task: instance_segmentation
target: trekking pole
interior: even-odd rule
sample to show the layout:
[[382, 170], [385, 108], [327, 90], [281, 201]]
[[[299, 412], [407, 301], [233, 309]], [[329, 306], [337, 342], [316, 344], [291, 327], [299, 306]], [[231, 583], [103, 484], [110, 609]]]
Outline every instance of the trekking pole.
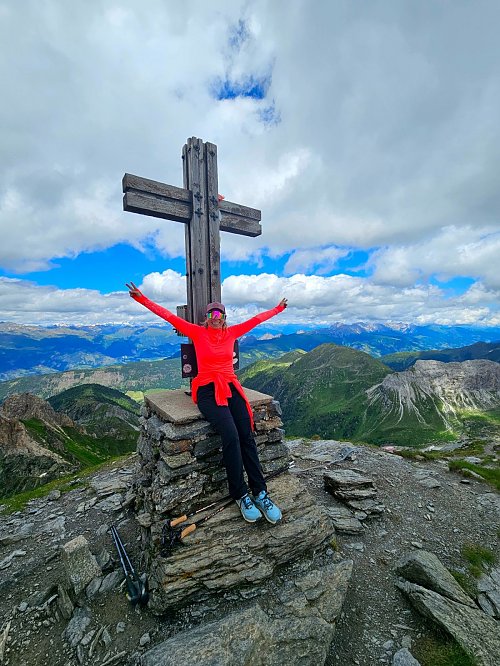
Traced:
[[[162, 545], [160, 551], [161, 556], [166, 557], [170, 555], [172, 550], [176, 543], [181, 543], [185, 536], [189, 535], [196, 530], [198, 526], [206, 522], [232, 504], [234, 500], [230, 495], [226, 496], [190, 513], [166, 521], [162, 529]], [[220, 504], [213, 512], [183, 527], [182, 525], [190, 518], [211, 508]], [[272, 479], [287, 471], [295, 465], [292, 461], [290, 464], [275, 471], [264, 477], [265, 481]]]
[[149, 599], [149, 594], [147, 578], [145, 574], [139, 578], [131, 562], [124, 545], [115, 526], [111, 526], [111, 530], [112, 536], [117, 550], [125, 577], [127, 590], [127, 597], [134, 606], [138, 604], [142, 606], [146, 605]]
[[131, 562], [127, 552], [123, 543], [115, 527], [114, 528], [124, 555], [128, 564], [131, 574], [133, 578], [136, 582], [138, 586], [140, 594], [139, 603], [141, 605], [146, 605], [149, 600], [149, 590], [147, 577], [145, 573], [140, 576], [137, 574]]

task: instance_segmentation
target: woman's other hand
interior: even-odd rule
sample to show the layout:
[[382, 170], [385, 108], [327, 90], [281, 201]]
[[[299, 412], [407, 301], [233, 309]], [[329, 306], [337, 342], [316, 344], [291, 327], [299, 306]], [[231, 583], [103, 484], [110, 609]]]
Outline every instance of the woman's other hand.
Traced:
[[280, 301], [279, 306], [283, 306], [285, 308], [287, 307], [288, 303], [287, 299], [285, 298], [284, 298]]
[[128, 288], [130, 297], [133, 298], [137, 300], [139, 298], [143, 296], [142, 292], [139, 290], [133, 282], [132, 281], [129, 285], [127, 282], [126, 287]]

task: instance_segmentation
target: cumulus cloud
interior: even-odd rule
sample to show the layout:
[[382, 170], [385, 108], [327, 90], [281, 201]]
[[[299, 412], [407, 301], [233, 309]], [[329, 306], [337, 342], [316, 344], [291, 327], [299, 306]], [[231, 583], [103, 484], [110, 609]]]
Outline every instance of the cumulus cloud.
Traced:
[[287, 274], [292, 274], [298, 272], [315, 272], [318, 274], [323, 274], [331, 272], [336, 265], [339, 259], [349, 254], [349, 250], [335, 247], [329, 248], [313, 248], [306, 250], [298, 250], [294, 251], [285, 264], [284, 271]]
[[[328, 277], [299, 274], [283, 277], [265, 273], [257, 275], [242, 275], [227, 277], [222, 286], [222, 297], [234, 322], [242, 321], [258, 312], [272, 308], [285, 296], [289, 299], [289, 308], [269, 325], [278, 327], [283, 324], [322, 326], [333, 322], [382, 321], [420, 323], [500, 325], [498, 295], [482, 286], [473, 285], [466, 294], [451, 298], [436, 286], [400, 287], [372, 283], [369, 279], [340, 274]], [[130, 298], [126, 292], [102, 294], [94, 290], [80, 289], [61, 290], [54, 287], [42, 287], [26, 280], [5, 278], [0, 278], [0, 318], [20, 323], [59, 324], [126, 323], [159, 322], [158, 318]], [[175, 312], [176, 306], [185, 302], [185, 281], [182, 275], [171, 270], [147, 275], [139, 286], [148, 297]]]
[[469, 277], [475, 279], [481, 279], [485, 286], [500, 290], [500, 272], [498, 268], [498, 257], [500, 257], [500, 232], [491, 228], [451, 227], [444, 228], [432, 237], [408, 246], [395, 246], [381, 249], [372, 256], [370, 262], [374, 267], [374, 278], [377, 282], [402, 286], [412, 284], [419, 280], [435, 276], [442, 281], [449, 280], [456, 276]]
[[[361, 12], [357, 3], [271, 3], [265, 0], [168, 1], [149, 0], [144, 7], [131, 0], [60, 3], [29, 1], [1, 5], [0, 32], [4, 57], [0, 62], [5, 102], [0, 108], [0, 231], [0, 265], [10, 271], [48, 270], [58, 259], [127, 242], [140, 249], [153, 244], [162, 255], [175, 257], [184, 254], [183, 225], [121, 212], [121, 177], [125, 171], [182, 186], [181, 148], [187, 137], [196, 135], [219, 145], [219, 190], [230, 200], [263, 209], [263, 235], [255, 240], [223, 234], [222, 258], [256, 262], [291, 253], [285, 273], [327, 272], [339, 258], [335, 248], [377, 250], [371, 260], [372, 280], [361, 285], [350, 280], [347, 295], [360, 305], [363, 294], [390, 300], [366, 305], [390, 317], [409, 313], [397, 299], [401, 292], [427, 303], [415, 308], [415, 317], [454, 317], [458, 302], [445, 312], [443, 301], [430, 290], [423, 296], [418, 285], [432, 277], [470, 276], [491, 293], [498, 289], [500, 133], [498, 110], [500, 103], [498, 28], [500, 5], [490, 0], [446, 6], [434, 3], [395, 3], [391, 0], [365, 4]], [[475, 311], [479, 321], [489, 316], [491, 300], [484, 300]], [[310, 276], [306, 293], [324, 292]], [[327, 289], [346, 282], [341, 275]], [[256, 94], [243, 93], [254, 84]]]

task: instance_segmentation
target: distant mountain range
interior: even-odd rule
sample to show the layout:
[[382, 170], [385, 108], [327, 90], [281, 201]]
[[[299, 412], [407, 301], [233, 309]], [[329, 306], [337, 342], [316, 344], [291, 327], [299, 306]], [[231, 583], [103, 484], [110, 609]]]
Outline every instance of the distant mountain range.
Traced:
[[394, 374], [387, 365], [363, 352], [331, 344], [324, 344], [307, 353], [288, 354], [281, 358], [258, 362], [241, 370], [240, 379], [245, 386], [273, 395], [280, 402], [288, 435], [342, 439], [380, 444], [398, 444], [414, 446], [429, 442], [453, 440], [460, 436], [464, 429], [464, 419], [471, 417], [500, 426], [500, 364], [491, 361], [477, 360], [448, 364], [435, 361], [418, 361], [411, 369]]
[[[164, 324], [142, 327], [112, 325], [80, 327], [42, 327], [0, 323], [0, 379], [5, 381], [25, 376], [78, 369], [87, 370], [147, 360], [151, 361], [178, 357], [181, 339], [176, 335], [170, 325]], [[281, 334], [274, 329], [260, 326], [240, 341], [241, 367], [261, 358], [275, 357], [296, 349], [309, 351], [323, 343], [332, 343], [358, 349], [377, 357], [398, 352], [410, 352], [458, 347], [480, 342], [492, 342], [500, 340], [500, 328], [486, 328], [431, 326], [418, 326], [403, 324], [379, 324], [358, 323], [354, 324], [337, 324], [324, 328]]]
[[90, 384], [98, 384], [122, 391], [142, 392], [153, 389], [172, 389], [189, 385], [181, 377], [179, 358], [154, 361], [146, 361], [130, 363], [123, 365], [114, 365], [101, 368], [82, 370], [71, 370], [59, 373], [55, 372], [48, 374], [23, 376], [9, 381], [0, 382], [0, 401], [9, 395], [26, 392], [47, 398], [75, 386]]
[[[9, 395], [26, 392], [47, 398], [72, 387], [87, 384], [98, 384], [134, 394], [134, 397], [141, 398], [140, 393], [160, 389], [173, 389], [188, 385], [188, 381], [181, 378], [179, 358], [162, 360], [135, 362], [92, 369], [70, 370], [65, 372], [27, 375], [8, 381], [0, 382], [0, 402]], [[417, 359], [428, 360], [440, 360], [445, 362], [481, 359], [500, 361], [500, 343], [475, 343], [474, 345], [453, 349], [418, 352], [405, 352], [379, 357], [379, 361], [392, 370], [402, 370], [411, 366]], [[279, 359], [277, 363], [286, 365], [289, 359], [295, 359], [306, 351], [295, 349], [283, 355], [280, 351], [278, 345], [271, 345], [276, 340], [280, 340], [288, 345], [289, 339], [294, 336], [289, 335], [273, 340], [266, 340], [254, 347], [245, 339], [240, 346], [240, 365], [242, 369], [254, 364], [249, 371], [252, 375], [261, 367], [267, 367], [266, 361], [270, 359]], [[306, 335], [298, 341], [310, 343], [313, 338]], [[259, 365], [260, 360], [264, 365]]]
[[444, 362], [459, 362], [469, 360], [482, 359], [500, 362], [500, 342], [487, 343], [479, 342], [471, 345], [454, 349], [431, 350], [416, 352], [401, 352], [382, 356], [381, 360], [394, 370], [404, 370], [410, 367], [418, 360], [436, 360]]
[[115, 390], [96, 385], [87, 385], [73, 388], [54, 397], [49, 402], [30, 394], [16, 394], [6, 399], [0, 407], [0, 497], [6, 497], [23, 491], [32, 489], [82, 468], [95, 465], [115, 456], [136, 450], [139, 425], [139, 405], [125, 395]]

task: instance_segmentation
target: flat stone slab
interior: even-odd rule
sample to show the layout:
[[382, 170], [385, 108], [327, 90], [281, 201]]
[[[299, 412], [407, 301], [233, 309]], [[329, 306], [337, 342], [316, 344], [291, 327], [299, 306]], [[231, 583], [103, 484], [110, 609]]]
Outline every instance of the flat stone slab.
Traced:
[[278, 566], [293, 561], [332, 538], [334, 534], [333, 522], [317, 504], [301, 482], [288, 473], [269, 482], [269, 494], [283, 510], [283, 520], [276, 525], [269, 524], [263, 518], [255, 524], [244, 523], [236, 504], [231, 505], [184, 539], [182, 543], [177, 545], [169, 557], [155, 556], [151, 563], [150, 572], [151, 599], [149, 609], [160, 614], [176, 606], [183, 605], [209, 593], [217, 594], [231, 589], [253, 585], [270, 577]]
[[410, 599], [413, 605], [425, 616], [433, 620], [455, 638], [455, 639], [478, 666], [497, 666], [500, 662], [500, 635], [498, 622], [479, 609], [475, 609], [442, 596], [436, 592], [406, 581], [395, 583]]
[[342, 469], [338, 470], [332, 470], [325, 472], [323, 476], [326, 489], [340, 490], [344, 490], [348, 488], [373, 488], [374, 484], [372, 479], [353, 470], [347, 469]]
[[[196, 405], [193, 402], [191, 396], [187, 395], [183, 389], [167, 390], [145, 396], [144, 401], [150, 409], [161, 418], [169, 422], [177, 424], [182, 424], [191, 422], [195, 420], [203, 419], [203, 416]], [[250, 404], [254, 408], [272, 401], [273, 397], [259, 392], [252, 389], [244, 388], [245, 392]]]

